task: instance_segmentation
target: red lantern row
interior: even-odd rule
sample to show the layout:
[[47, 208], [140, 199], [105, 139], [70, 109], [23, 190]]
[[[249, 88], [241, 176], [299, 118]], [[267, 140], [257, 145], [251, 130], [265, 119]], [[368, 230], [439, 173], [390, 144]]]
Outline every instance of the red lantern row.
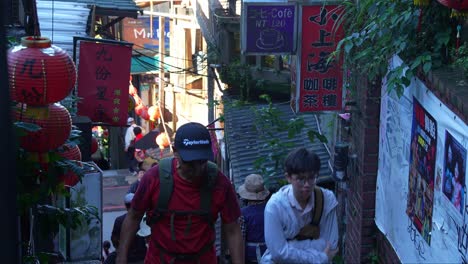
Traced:
[[58, 102], [68, 96], [71, 91], [74, 87], [76, 80], [76, 68], [70, 56], [62, 49], [56, 46], [51, 45], [50, 39], [43, 37], [30, 37], [22, 37], [21, 44], [10, 49], [8, 55], [9, 78], [10, 82], [12, 100], [34, 106], [44, 106], [50, 103]]

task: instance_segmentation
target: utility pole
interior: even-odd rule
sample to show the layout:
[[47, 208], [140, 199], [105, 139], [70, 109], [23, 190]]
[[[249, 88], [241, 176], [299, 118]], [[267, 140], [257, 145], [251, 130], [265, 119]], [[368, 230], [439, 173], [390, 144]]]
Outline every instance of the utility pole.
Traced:
[[165, 45], [165, 35], [164, 37], [165, 29], [165, 17], [161, 16], [159, 16], [159, 79], [158, 83], [159, 93], [159, 104], [161, 113], [160, 114], [162, 118], [161, 119], [163, 123], [162, 125], [165, 126], [164, 122], [165, 104], [165, 95], [164, 86], [165, 88], [164, 79], [164, 67]]

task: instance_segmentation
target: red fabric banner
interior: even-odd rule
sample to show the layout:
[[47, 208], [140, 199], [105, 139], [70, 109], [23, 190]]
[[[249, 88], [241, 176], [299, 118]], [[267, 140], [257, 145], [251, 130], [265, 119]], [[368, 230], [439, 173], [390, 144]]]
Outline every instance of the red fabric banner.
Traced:
[[128, 97], [131, 56], [132, 47], [127, 46], [117, 45], [82, 41], [80, 44], [80, 52], [78, 70], [78, 96], [82, 98], [78, 104], [78, 114], [89, 117], [94, 122], [101, 122], [116, 126], [125, 126], [127, 122], [128, 110]]
[[299, 95], [298, 103], [300, 112], [329, 111], [338, 110], [342, 110], [342, 85], [343, 83], [342, 60], [338, 61], [334, 60], [327, 64], [328, 56], [335, 50], [338, 43], [343, 37], [344, 33], [341, 23], [339, 27], [337, 23], [345, 8], [339, 5], [315, 5], [313, 6], [303, 6], [302, 13], [302, 32]]

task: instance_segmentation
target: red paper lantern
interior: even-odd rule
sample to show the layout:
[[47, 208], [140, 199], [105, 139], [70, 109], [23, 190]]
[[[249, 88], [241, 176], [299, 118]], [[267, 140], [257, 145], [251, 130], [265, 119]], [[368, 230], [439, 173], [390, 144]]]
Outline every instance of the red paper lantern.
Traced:
[[65, 144], [60, 148], [59, 149], [58, 154], [62, 157], [69, 160], [76, 160], [81, 161], [82, 159], [82, 155], [78, 145]]
[[449, 8], [451, 8], [460, 11], [464, 10], [468, 10], [468, 0], [437, 0], [439, 3]]
[[51, 45], [50, 39], [43, 37], [32, 37], [30, 36], [21, 38], [21, 44], [10, 49], [8, 55], [9, 79], [10, 83], [12, 100], [19, 102], [25, 103], [31, 106], [44, 106], [50, 103], [58, 102], [68, 96], [71, 91], [74, 87], [76, 80], [76, 71], [74, 63], [68, 54], [62, 49], [56, 46]]
[[138, 94], [138, 92], [136, 88], [131, 84], [129, 86], [129, 94], [133, 96]]
[[169, 147], [170, 143], [169, 138], [166, 133], [162, 132], [164, 133], [160, 133], [156, 138], [156, 142], [158, 145], [160, 149], [165, 149], [163, 148]]
[[149, 120], [150, 117], [148, 113], [148, 108], [145, 106], [142, 110], [140, 116], [142, 118], [145, 120]]
[[135, 108], [135, 113], [139, 116], [141, 116], [142, 112], [145, 107], [143, 104], [137, 104], [137, 106]]
[[91, 153], [94, 154], [98, 149], [98, 142], [96, 138], [94, 137], [92, 137], [91, 144]]
[[[76, 173], [70, 170], [69, 169], [66, 173], [58, 177], [58, 179], [59, 181], [64, 183], [65, 186], [69, 186], [71, 187], [76, 185], [80, 180], [80, 179]], [[77, 163], [76, 165], [78, 166], [82, 166], [81, 164]]]
[[31, 132], [27, 131], [27, 135], [21, 137], [20, 141], [21, 147], [28, 151], [35, 152], [46, 152], [50, 150], [55, 149], [62, 145], [68, 138], [70, 134], [72, 124], [70, 114], [66, 108], [58, 104], [51, 104], [46, 107], [40, 107], [42, 108], [28, 106], [19, 111], [16, 112], [16, 120], [35, 124], [41, 127], [39, 131]]
[[151, 121], [155, 121], [159, 119], [160, 115], [159, 107], [155, 106], [150, 106], [148, 110], [149, 118]]

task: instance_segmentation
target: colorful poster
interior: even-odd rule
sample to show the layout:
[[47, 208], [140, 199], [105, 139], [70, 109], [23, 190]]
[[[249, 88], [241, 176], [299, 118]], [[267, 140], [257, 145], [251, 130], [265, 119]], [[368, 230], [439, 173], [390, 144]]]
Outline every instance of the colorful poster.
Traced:
[[342, 60], [330, 59], [329, 55], [335, 50], [338, 43], [343, 37], [343, 32], [342, 23], [337, 24], [345, 8], [340, 5], [315, 5], [313, 6], [303, 6], [302, 13], [302, 33], [301, 52], [299, 91], [298, 106], [300, 112], [330, 111], [342, 109], [342, 82], [343, 84]]
[[276, 54], [293, 53], [295, 46], [296, 12], [296, 8], [294, 4], [245, 4], [246, 13], [244, 22], [245, 34], [241, 35], [246, 38], [244, 47], [245, 53], [256, 54], [266, 53], [271, 54]]
[[464, 214], [465, 198], [466, 195], [465, 190], [466, 156], [467, 150], [446, 130], [443, 171], [442, 186], [442, 190], [445, 196], [460, 214]]
[[434, 176], [437, 130], [437, 124], [434, 119], [421, 105], [416, 98], [413, 98], [413, 113], [411, 134], [410, 157], [409, 184], [408, 182], [409, 190], [407, 204], [407, 213], [418, 231], [429, 245], [431, 240], [432, 219], [434, 192]]
[[87, 116], [94, 122], [100, 122], [115, 126], [125, 126], [127, 118], [128, 98], [128, 89], [130, 74], [130, 68], [132, 47], [128, 46], [81, 41], [80, 44], [80, 53], [78, 69], [78, 95], [81, 99], [78, 104], [78, 115]]

